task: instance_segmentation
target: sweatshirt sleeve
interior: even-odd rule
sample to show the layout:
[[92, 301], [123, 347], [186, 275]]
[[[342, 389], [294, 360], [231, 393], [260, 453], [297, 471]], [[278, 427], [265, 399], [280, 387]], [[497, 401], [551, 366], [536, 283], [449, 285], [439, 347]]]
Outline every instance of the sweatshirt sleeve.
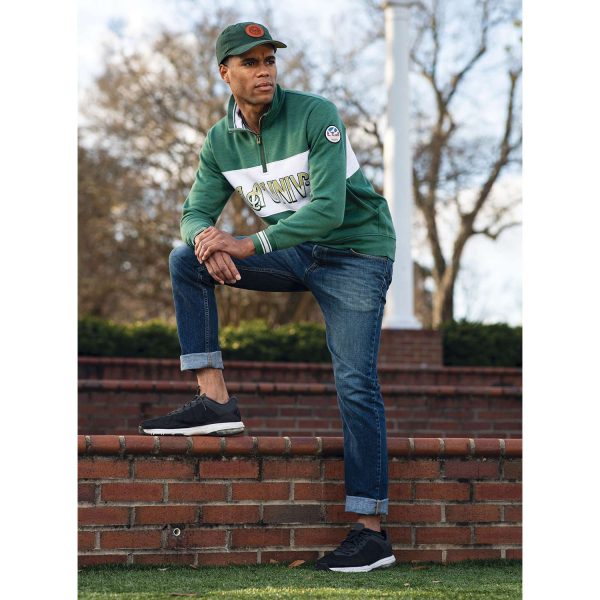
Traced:
[[195, 236], [209, 226], [214, 226], [224, 207], [232, 193], [233, 189], [219, 169], [214, 158], [209, 133], [200, 153], [199, 165], [197, 169], [193, 185], [183, 205], [180, 226], [181, 236], [184, 242], [193, 247]]
[[307, 136], [309, 148], [309, 165], [311, 196], [310, 202], [297, 211], [263, 230], [250, 236], [254, 243], [256, 254], [262, 254], [279, 249], [283, 249], [324, 236], [341, 225], [344, 219], [346, 195], [346, 130], [336, 107], [330, 101], [323, 101], [313, 108], [307, 119]]

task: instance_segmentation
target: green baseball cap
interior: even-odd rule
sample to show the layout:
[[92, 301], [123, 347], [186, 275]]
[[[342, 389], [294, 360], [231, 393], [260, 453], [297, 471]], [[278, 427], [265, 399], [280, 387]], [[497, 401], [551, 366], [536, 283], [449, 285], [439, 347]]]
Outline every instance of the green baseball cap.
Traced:
[[251, 22], [244, 22], [231, 25], [222, 31], [217, 40], [216, 47], [216, 53], [218, 64], [221, 64], [226, 57], [233, 55], [239, 55], [244, 53], [256, 46], [268, 43], [278, 48], [286, 48], [287, 45], [277, 40], [273, 40], [267, 28], [263, 25]]

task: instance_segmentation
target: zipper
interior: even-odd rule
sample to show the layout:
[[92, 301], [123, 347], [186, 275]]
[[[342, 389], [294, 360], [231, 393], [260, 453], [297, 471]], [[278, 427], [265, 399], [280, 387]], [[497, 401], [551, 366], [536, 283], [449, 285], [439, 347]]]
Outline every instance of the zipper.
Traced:
[[264, 115], [259, 118], [259, 133], [255, 135], [257, 136], [257, 143], [259, 147], [260, 152], [260, 156], [262, 167], [263, 174], [267, 172], [266, 160], [264, 149], [264, 145], [262, 141], [261, 128], [261, 122]]
[[267, 171], [266, 161], [265, 156], [264, 149], [264, 145], [262, 142], [261, 134], [256, 134], [257, 136], [257, 143], [259, 147], [260, 151], [260, 155], [263, 173], [266, 173]]

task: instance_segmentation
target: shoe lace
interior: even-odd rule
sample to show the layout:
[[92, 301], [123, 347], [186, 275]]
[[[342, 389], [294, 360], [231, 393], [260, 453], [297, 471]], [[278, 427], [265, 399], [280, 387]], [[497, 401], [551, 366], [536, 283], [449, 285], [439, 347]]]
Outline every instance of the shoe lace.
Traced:
[[180, 413], [188, 409], [201, 403], [205, 411], [207, 409], [205, 403], [206, 393], [200, 393], [200, 389], [199, 386], [197, 392], [192, 400], [187, 402], [182, 406], [168, 413], [168, 415], [172, 415]]
[[352, 530], [342, 542], [335, 552], [338, 554], [348, 555], [352, 554], [361, 546], [363, 537], [362, 534], [362, 530]]

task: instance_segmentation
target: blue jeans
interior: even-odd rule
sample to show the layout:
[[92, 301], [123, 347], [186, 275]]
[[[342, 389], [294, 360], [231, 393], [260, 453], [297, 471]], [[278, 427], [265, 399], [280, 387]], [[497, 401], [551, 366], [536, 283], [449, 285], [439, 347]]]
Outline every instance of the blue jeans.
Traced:
[[[243, 259], [232, 258], [242, 279], [229, 286], [248, 290], [291, 292], [311, 291], [322, 311], [326, 325], [326, 340], [332, 359], [338, 402], [343, 424], [346, 503], [346, 511], [362, 514], [388, 514], [388, 484], [386, 426], [383, 401], [378, 380], [377, 365], [381, 326], [387, 291], [392, 279], [393, 261], [387, 257], [360, 254], [350, 249], [335, 249], [307, 242], [293, 247]], [[218, 336], [218, 315], [214, 289], [217, 284], [204, 265], [199, 263], [191, 247], [183, 245], [172, 250], [169, 261], [178, 331], [181, 348], [181, 369], [223, 368]]]

